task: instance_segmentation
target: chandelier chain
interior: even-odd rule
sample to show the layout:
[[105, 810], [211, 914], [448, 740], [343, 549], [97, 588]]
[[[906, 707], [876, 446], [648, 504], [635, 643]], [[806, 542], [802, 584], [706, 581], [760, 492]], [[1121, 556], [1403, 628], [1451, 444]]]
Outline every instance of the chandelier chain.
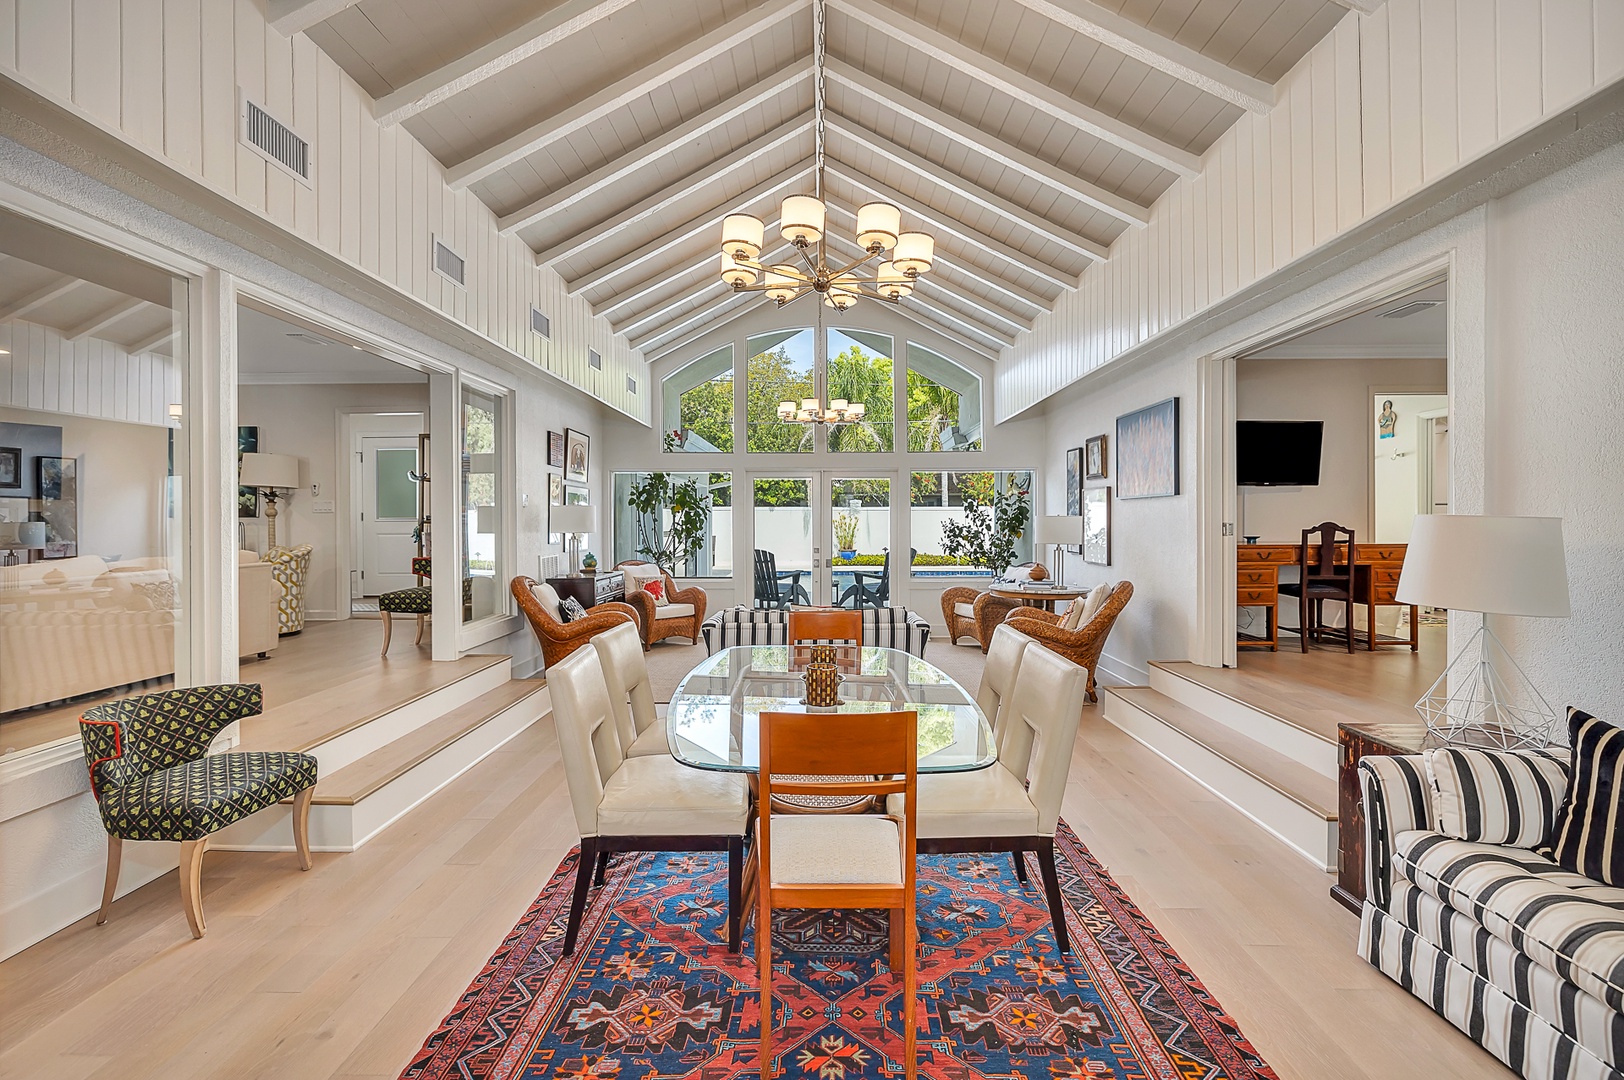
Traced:
[[815, 156], [815, 193], [820, 199], [824, 197], [825, 131], [825, 76], [826, 20], [824, 0], [814, 0], [813, 6], [814, 114]]

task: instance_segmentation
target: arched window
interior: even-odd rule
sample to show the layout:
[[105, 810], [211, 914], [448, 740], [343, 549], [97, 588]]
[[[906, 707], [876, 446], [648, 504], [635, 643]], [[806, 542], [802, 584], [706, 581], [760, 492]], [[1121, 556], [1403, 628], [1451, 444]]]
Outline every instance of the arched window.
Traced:
[[909, 341], [907, 348], [907, 372], [908, 452], [977, 451], [982, 448], [981, 379], [974, 373], [936, 352]]
[[734, 346], [728, 344], [665, 377], [662, 383], [662, 444], [665, 452], [732, 452], [734, 444]]

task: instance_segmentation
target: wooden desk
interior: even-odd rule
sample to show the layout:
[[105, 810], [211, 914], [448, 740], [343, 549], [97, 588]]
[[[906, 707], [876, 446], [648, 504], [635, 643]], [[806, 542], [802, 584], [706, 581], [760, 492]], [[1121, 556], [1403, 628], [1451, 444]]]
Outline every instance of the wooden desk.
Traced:
[[[1278, 651], [1279, 570], [1283, 567], [1297, 567], [1301, 560], [1301, 543], [1243, 543], [1237, 546], [1237, 605], [1241, 607], [1262, 607], [1267, 609], [1266, 621], [1267, 633], [1263, 637], [1240, 636], [1238, 647], [1263, 647]], [[1354, 571], [1353, 593], [1366, 607], [1368, 648], [1373, 651], [1377, 644], [1407, 644], [1416, 652], [1419, 644], [1417, 612], [1412, 609], [1409, 638], [1381, 637], [1374, 632], [1376, 607], [1396, 604], [1396, 590], [1407, 548], [1404, 544], [1359, 544]], [[1345, 543], [1336, 548], [1336, 563], [1345, 564], [1347, 559]]]

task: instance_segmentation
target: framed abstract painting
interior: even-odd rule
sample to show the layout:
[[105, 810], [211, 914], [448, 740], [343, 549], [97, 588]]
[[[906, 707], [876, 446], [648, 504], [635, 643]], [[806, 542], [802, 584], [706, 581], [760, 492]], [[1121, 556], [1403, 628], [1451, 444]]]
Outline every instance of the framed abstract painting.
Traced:
[[1082, 552], [1085, 563], [1106, 566], [1111, 565], [1111, 487], [1098, 487], [1085, 489], [1083, 505], [1083, 539]]
[[1118, 417], [1116, 435], [1117, 495], [1121, 500], [1179, 495], [1179, 399], [1175, 397]]

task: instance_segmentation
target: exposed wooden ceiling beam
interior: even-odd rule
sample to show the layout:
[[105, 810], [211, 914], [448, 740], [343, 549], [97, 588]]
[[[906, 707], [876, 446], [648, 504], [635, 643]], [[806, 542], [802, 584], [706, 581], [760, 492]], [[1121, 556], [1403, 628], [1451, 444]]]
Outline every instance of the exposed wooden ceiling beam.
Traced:
[[[714, 295], [714, 302], [674, 317], [660, 325], [632, 340], [633, 347], [644, 350], [657, 349], [664, 343], [684, 334], [693, 327], [715, 321], [718, 306], [727, 305], [732, 291], [718, 281], [715, 288], [708, 287], [693, 297]], [[763, 302], [759, 294], [742, 294], [749, 296], [759, 303]]]
[[657, 161], [678, 148], [708, 134], [811, 76], [810, 69], [803, 68], [783, 73], [755, 84], [677, 127], [663, 133], [585, 176], [499, 219], [499, 230], [511, 234], [549, 215], [560, 213]]
[[[612, 300], [592, 309], [593, 314], [606, 318], [617, 328], [628, 318], [635, 318], [642, 313], [636, 309], [637, 302], [649, 296], [658, 294], [655, 302], [660, 302], [685, 290], [688, 282], [703, 272], [715, 272], [719, 266], [720, 248], [708, 251], [700, 258], [691, 260], [676, 266], [657, 266], [648, 268], [646, 275], [629, 286], [616, 291]], [[615, 314], [632, 309], [628, 314]]]
[[1334, 3], [1344, 8], [1366, 15], [1374, 14], [1382, 5], [1385, 0], [1330, 0]]
[[1086, 105], [919, 22], [890, 9], [844, 0], [828, 0], [830, 6], [840, 13], [1041, 112], [1141, 158], [1191, 179], [1200, 173], [1200, 157], [1117, 118]]
[[564, 110], [481, 152], [447, 168], [446, 181], [454, 189], [462, 189], [598, 121], [631, 102], [712, 61], [805, 8], [806, 0], [769, 0], [670, 54], [657, 64], [639, 70]]
[[636, 0], [567, 0], [515, 30], [486, 44], [378, 99], [375, 105], [375, 115], [379, 123], [386, 126], [397, 124], [588, 28], [631, 4]]
[[899, 304], [889, 308], [898, 315], [966, 349], [989, 363], [996, 363], [998, 359], [997, 351], [991, 350], [985, 345], [974, 341], [939, 321], [930, 313], [930, 309], [916, 307], [912, 308]]
[[1023, 6], [1054, 23], [1100, 43], [1190, 85], [1254, 113], [1266, 113], [1275, 105], [1276, 95], [1274, 86], [1211, 58], [1089, 0], [1015, 0]]
[[723, 301], [713, 312], [716, 316], [715, 321], [686, 337], [667, 345], [663, 345], [657, 350], [644, 350], [646, 362], [653, 363], [754, 311], [754, 305], [747, 301], [744, 296], [736, 296]]
[[80, 278], [61, 276], [32, 293], [0, 307], [0, 320], [18, 319], [72, 292], [85, 282]]
[[931, 184], [957, 195], [974, 205], [989, 211], [1031, 233], [1066, 249], [1075, 255], [1101, 262], [1108, 260], [1109, 250], [1107, 245], [1082, 236], [972, 182], [894, 142], [842, 117], [835, 117], [826, 126], [883, 158], [889, 158], [921, 175]]
[[[718, 271], [720, 251], [718, 251], [684, 267], [676, 277], [685, 278], [693, 277], [702, 269], [710, 271], [710, 283], [685, 289], [664, 297], [649, 308], [634, 314], [625, 321], [613, 324], [616, 333], [625, 333], [628, 337], [647, 336], [648, 328], [662, 325], [658, 320], [666, 318], [697, 296], [712, 294], [718, 297], [733, 290], [721, 281]], [[795, 257], [793, 247], [785, 242], [766, 252], [765, 263], [769, 265]], [[768, 235], [777, 227], [775, 223], [769, 228]]]
[[935, 268], [916, 283], [916, 291], [923, 289], [927, 296], [939, 294], [961, 306], [973, 309], [986, 319], [994, 320], [1007, 326], [1014, 332], [1029, 330], [1032, 325], [1032, 320], [1020, 318], [987, 300], [962, 288], [954, 288], [941, 272], [950, 268], [952, 263], [945, 263], [939, 268]]
[[566, 239], [537, 254], [537, 263], [546, 264], [570, 258], [593, 246], [602, 244], [623, 232], [656, 217], [670, 206], [694, 195], [714, 189], [723, 178], [798, 140], [811, 141], [811, 114], [810, 109], [775, 130], [769, 131], [730, 153], [727, 157], [702, 167], [631, 206], [615, 209], [602, 219], [573, 233]]
[[963, 243], [995, 257], [1019, 270], [1039, 278], [1063, 290], [1077, 288], [1077, 276], [1037, 259], [975, 229], [950, 219], [947, 215], [933, 209], [837, 161], [831, 160], [826, 165], [827, 171], [864, 192], [867, 197], [891, 202], [925, 223], [927, 230], [942, 236], [950, 236]]
[[78, 340], [94, 335], [128, 315], [146, 306], [148, 302], [140, 299], [129, 298], [116, 303], [93, 316], [78, 326], [66, 331], [66, 336], [71, 340]]
[[161, 346], [175, 339], [179, 333], [178, 329], [172, 326], [155, 333], [129, 346], [127, 351], [131, 355], [137, 355], [154, 350]]
[[979, 154], [1068, 196], [1135, 226], [1142, 227], [1149, 223], [1150, 212], [1148, 208], [1080, 178], [914, 96], [893, 87], [839, 60], [829, 59], [827, 66], [827, 77], [904, 118], [926, 127], [954, 141], [967, 145]]
[[361, 0], [268, 0], [266, 7], [266, 17], [271, 27], [284, 36], [290, 37], [297, 33], [308, 29], [357, 4]]

